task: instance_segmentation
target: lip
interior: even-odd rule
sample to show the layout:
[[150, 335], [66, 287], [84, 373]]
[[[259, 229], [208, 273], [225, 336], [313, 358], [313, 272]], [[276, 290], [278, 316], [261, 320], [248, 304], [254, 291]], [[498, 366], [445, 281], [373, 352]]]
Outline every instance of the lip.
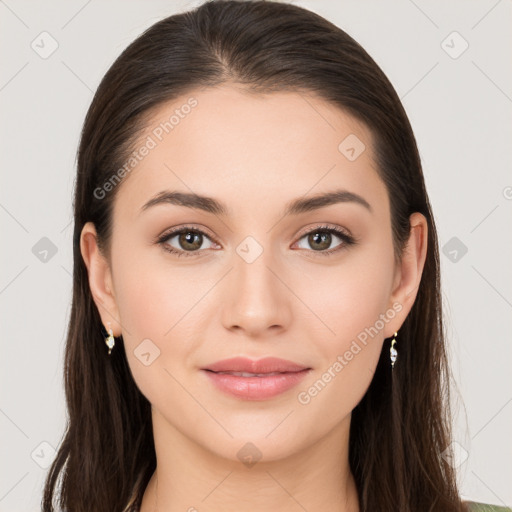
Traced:
[[[268, 357], [255, 361], [245, 358], [239, 357], [220, 361], [201, 369], [218, 389], [237, 398], [247, 400], [265, 400], [281, 394], [295, 386], [310, 372], [311, 368], [286, 360]], [[261, 376], [247, 376], [233, 375], [232, 373], [270, 374]], [[219, 373], [217, 372], [232, 372], [230, 373]]]
[[273, 357], [268, 357], [257, 360], [252, 360], [248, 358], [239, 357], [232, 358], [218, 361], [202, 369], [217, 372], [225, 371], [236, 372], [261, 373], [284, 372], [297, 372], [309, 368], [305, 366], [291, 361]]

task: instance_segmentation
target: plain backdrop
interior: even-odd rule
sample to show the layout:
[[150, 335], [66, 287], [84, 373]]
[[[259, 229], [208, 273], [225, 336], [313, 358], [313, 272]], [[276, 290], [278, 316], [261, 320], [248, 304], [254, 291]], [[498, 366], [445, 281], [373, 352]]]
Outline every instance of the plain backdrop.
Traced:
[[[427, 185], [440, 237], [443, 294], [457, 414], [455, 420], [456, 466], [463, 496], [474, 500], [512, 506], [512, 348], [511, 343], [512, 311], [512, 179], [511, 168], [512, 116], [512, 8], [510, 0], [460, 1], [310, 1], [293, 1], [324, 16], [360, 42], [389, 77], [402, 100], [417, 138]], [[0, 0], [0, 105], [1, 112], [0, 267], [1, 353], [0, 440], [0, 512], [38, 511], [44, 478], [63, 433], [66, 415], [62, 380], [63, 352], [71, 299], [72, 269], [72, 198], [76, 151], [82, 122], [98, 83], [116, 57], [140, 33], [160, 18], [195, 7], [201, 2], [100, 0], [30, 2], [17, 0]]]

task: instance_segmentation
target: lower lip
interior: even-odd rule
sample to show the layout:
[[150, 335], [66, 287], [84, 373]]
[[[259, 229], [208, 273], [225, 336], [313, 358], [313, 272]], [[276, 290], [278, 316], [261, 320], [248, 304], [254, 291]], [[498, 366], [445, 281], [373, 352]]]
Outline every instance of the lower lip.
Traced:
[[306, 369], [299, 372], [292, 372], [279, 374], [266, 377], [244, 377], [227, 374], [220, 374], [207, 370], [203, 370], [211, 380], [217, 388], [226, 393], [241, 399], [250, 400], [265, 400], [281, 394], [297, 385], [309, 373], [310, 369]]

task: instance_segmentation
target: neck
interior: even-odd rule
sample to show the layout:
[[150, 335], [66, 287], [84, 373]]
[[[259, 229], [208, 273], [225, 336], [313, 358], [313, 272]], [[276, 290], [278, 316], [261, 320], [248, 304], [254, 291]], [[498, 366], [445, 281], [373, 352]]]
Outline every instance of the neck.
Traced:
[[295, 453], [286, 458], [272, 461], [260, 461], [249, 467], [236, 460], [225, 459], [200, 446], [170, 426], [155, 412], [153, 423], [157, 460], [157, 468], [145, 491], [140, 512], [181, 512], [185, 511], [234, 512], [261, 512], [271, 510], [283, 512], [295, 512], [299, 510], [335, 510], [339, 512], [359, 512], [359, 506], [356, 485], [349, 468], [348, 455], [348, 436], [350, 417], [344, 422], [313, 445], [309, 446], [299, 453]]

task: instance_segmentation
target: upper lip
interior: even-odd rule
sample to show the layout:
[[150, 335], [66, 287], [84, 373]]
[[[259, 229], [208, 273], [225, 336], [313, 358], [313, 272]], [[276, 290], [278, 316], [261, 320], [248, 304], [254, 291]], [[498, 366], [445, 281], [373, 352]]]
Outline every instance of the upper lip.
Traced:
[[298, 372], [309, 368], [303, 365], [290, 361], [278, 358], [268, 357], [257, 360], [253, 360], [242, 357], [237, 357], [228, 359], [221, 360], [207, 366], [202, 370], [209, 370], [215, 372], [244, 372], [257, 374], [279, 372]]

